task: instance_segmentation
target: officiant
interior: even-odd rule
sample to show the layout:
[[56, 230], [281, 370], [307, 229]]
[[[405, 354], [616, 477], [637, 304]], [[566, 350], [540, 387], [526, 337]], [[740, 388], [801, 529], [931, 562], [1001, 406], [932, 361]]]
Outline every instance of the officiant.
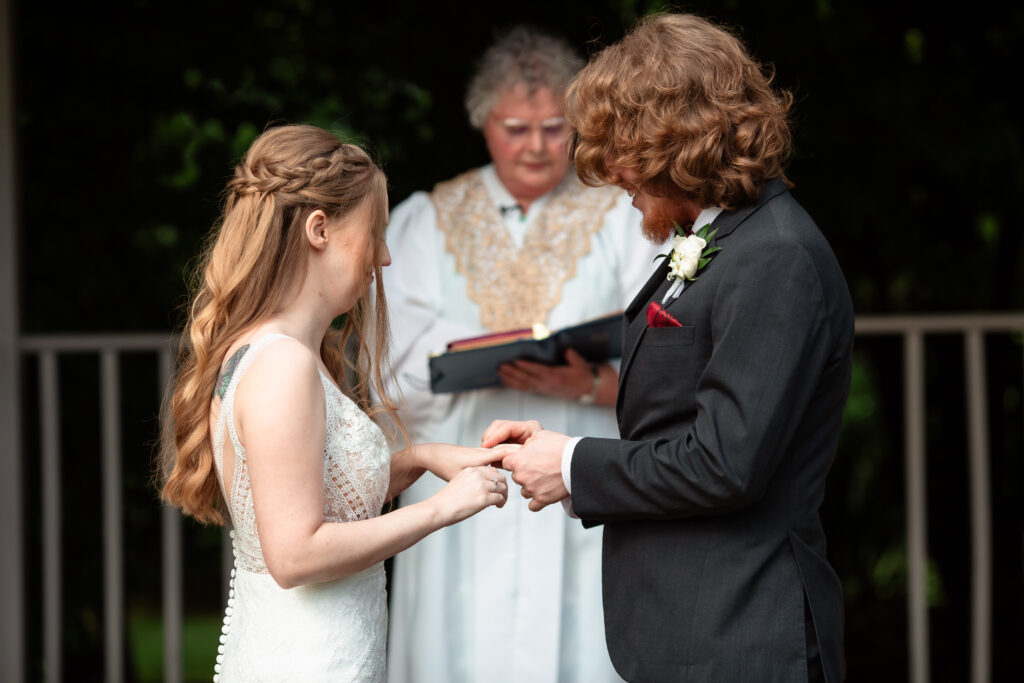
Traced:
[[[573, 352], [556, 368], [521, 362], [502, 366], [503, 387], [435, 396], [429, 389], [428, 357], [455, 339], [541, 324], [555, 330], [623, 309], [648, 276], [654, 256], [663, 250], [642, 239], [639, 215], [624, 192], [614, 187], [587, 188], [570, 169], [562, 96], [582, 62], [565, 41], [519, 26], [488, 48], [468, 86], [466, 105], [471, 124], [482, 132], [492, 162], [411, 196], [393, 210], [386, 240], [395, 265], [383, 274], [393, 332], [395, 373], [406, 401], [404, 417], [415, 441], [477, 445], [485, 428], [496, 418], [541, 419], [547, 427], [564, 432], [618, 436], [614, 408], [618, 379], [616, 364], [591, 365]], [[388, 670], [392, 683], [424, 681], [618, 681], [605, 645], [601, 599], [601, 528], [585, 529], [556, 506], [537, 514], [529, 511], [526, 500], [512, 491], [505, 509], [485, 511], [465, 523], [445, 529], [396, 557], [392, 579]], [[401, 505], [425, 499], [444, 483], [428, 474], [402, 495]], [[497, 666], [494, 653], [505, 653]]]

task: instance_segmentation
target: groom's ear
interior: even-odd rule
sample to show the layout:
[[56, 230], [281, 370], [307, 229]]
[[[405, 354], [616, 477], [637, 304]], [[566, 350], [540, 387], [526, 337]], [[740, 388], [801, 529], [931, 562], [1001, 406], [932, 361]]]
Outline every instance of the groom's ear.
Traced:
[[329, 235], [328, 219], [326, 214], [322, 209], [317, 209], [310, 213], [305, 220], [304, 229], [305, 235], [311, 247], [317, 250], [323, 250], [327, 246]]

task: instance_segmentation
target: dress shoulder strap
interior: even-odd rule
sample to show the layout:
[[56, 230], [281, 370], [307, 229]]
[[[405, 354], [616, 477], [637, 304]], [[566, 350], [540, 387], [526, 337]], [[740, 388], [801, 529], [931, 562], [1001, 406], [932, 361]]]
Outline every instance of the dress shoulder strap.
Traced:
[[216, 384], [215, 393], [221, 400], [221, 405], [213, 431], [213, 448], [215, 464], [222, 491], [227, 499], [223, 478], [223, 448], [225, 433], [230, 437], [235, 453], [236, 463], [244, 460], [245, 453], [235, 430], [233, 415], [234, 397], [239, 383], [260, 352], [270, 344], [280, 339], [293, 339], [290, 336], [278, 333], [269, 333], [248, 344], [241, 346], [229, 359]]

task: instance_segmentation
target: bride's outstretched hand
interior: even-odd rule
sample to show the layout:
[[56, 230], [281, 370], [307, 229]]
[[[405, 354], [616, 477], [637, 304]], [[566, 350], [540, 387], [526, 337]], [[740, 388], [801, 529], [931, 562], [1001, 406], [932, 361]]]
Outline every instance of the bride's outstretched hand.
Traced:
[[476, 466], [461, 470], [436, 494], [429, 499], [434, 502], [440, 522], [446, 526], [463, 520], [491, 505], [503, 507], [507, 499], [508, 487], [505, 475], [498, 469], [488, 466]]
[[456, 446], [448, 444], [435, 443], [417, 445], [422, 452], [422, 462], [424, 467], [437, 476], [447, 481], [451, 481], [459, 472], [466, 468], [490, 465], [500, 467], [503, 458], [521, 446], [513, 444], [504, 444], [491, 448], [477, 448]]

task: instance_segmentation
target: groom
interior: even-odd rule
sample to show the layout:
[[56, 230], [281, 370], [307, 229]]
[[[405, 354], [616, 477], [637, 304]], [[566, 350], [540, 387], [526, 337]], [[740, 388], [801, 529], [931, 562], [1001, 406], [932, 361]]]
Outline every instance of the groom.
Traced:
[[611, 183], [627, 188], [644, 217], [644, 232], [656, 242], [672, 234], [674, 221], [695, 231], [710, 222], [706, 244], [693, 237], [678, 239], [680, 256], [664, 260], [626, 311], [617, 411], [621, 440], [571, 437], [543, 430], [536, 422], [495, 422], [484, 436], [484, 447], [508, 440], [526, 444], [503, 461], [535, 510], [566, 498], [585, 525], [604, 524], [603, 589], [607, 643], [617, 671], [629, 681], [840, 681], [844, 678], [842, 597], [839, 580], [825, 558], [825, 540], [818, 513], [835, 450], [849, 382], [854, 317], [845, 280], [826, 240], [789, 191], [782, 169], [791, 145], [786, 117], [792, 97], [771, 88], [770, 79], [734, 36], [707, 21], [688, 15], [660, 15], [646, 18], [619, 43], [604, 50], [582, 71], [568, 93], [568, 118], [576, 132], [575, 161], [580, 177], [592, 184]]

